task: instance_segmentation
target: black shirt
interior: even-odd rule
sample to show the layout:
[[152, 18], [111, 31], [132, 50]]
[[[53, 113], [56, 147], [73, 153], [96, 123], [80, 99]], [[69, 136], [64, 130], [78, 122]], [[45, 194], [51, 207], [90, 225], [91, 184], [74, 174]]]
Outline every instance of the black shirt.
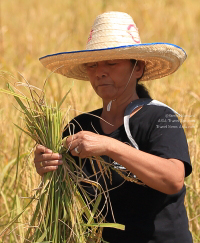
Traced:
[[[114, 171], [112, 173], [112, 184], [107, 181], [109, 188], [117, 187], [116, 189], [110, 190], [109, 194], [116, 222], [125, 225], [125, 231], [106, 227], [103, 231], [103, 239], [111, 243], [192, 243], [192, 238], [188, 228], [188, 221], [184, 204], [184, 198], [186, 191], [185, 185], [178, 194], [168, 195], [153, 189], [147, 186], [139, 185], [129, 181], [125, 181], [119, 174]], [[130, 129], [132, 136], [138, 145], [140, 150], [166, 159], [173, 158], [183, 161], [185, 168], [185, 175], [188, 176], [192, 171], [185, 134], [178, 119], [170, 109], [163, 107], [144, 105], [135, 115], [130, 118]], [[77, 117], [72, 121], [75, 126], [75, 133], [81, 130], [79, 124], [83, 130], [90, 131], [114, 138], [125, 143], [129, 143], [125, 130], [123, 125], [110, 134], [105, 134], [101, 128], [99, 118], [95, 117], [101, 115], [102, 109], [93, 111], [89, 114], [83, 114]], [[88, 176], [92, 171], [89, 163], [86, 163], [84, 170]], [[108, 222], [113, 222], [113, 218], [110, 211], [106, 218]], [[114, 162], [105, 156], [101, 156], [107, 161]], [[67, 130], [64, 135], [68, 134]]]

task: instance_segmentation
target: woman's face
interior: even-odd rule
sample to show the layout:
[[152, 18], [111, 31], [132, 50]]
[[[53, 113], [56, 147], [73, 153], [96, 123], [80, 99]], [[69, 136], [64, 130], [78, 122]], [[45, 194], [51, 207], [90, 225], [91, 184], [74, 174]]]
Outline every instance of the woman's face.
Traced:
[[134, 72], [130, 81], [127, 88], [125, 89], [127, 82], [128, 82], [132, 72], [134, 65], [130, 60], [108, 60], [110, 61], [105, 61], [90, 63], [86, 64], [86, 68], [91, 84], [93, 87], [95, 91], [103, 100], [107, 100], [109, 101], [115, 99], [121, 95], [122, 94], [127, 96], [128, 94], [132, 95], [134, 91], [137, 76]]

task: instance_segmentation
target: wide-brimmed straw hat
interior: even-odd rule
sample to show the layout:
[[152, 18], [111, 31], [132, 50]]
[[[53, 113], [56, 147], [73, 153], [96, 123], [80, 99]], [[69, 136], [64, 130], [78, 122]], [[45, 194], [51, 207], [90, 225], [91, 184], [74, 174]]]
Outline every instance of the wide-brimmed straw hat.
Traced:
[[54, 72], [61, 74], [67, 77], [82, 80], [89, 80], [86, 70], [85, 64], [88, 63], [108, 60], [121, 59], [135, 59], [145, 61], [145, 69], [144, 74], [141, 80], [148, 80], [157, 79], [168, 75], [176, 71], [184, 61], [186, 58], [186, 54], [184, 50], [177, 45], [166, 43], [150, 43], [142, 44], [140, 38], [137, 27], [130, 15], [122, 12], [108, 12], [97, 16], [90, 32], [85, 50], [58, 53], [45, 56], [40, 58], [41, 63], [47, 68]]

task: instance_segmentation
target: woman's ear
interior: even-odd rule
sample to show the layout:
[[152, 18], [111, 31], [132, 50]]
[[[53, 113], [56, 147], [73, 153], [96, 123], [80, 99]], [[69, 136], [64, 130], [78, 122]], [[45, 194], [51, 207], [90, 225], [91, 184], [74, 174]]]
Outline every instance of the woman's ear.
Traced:
[[145, 66], [145, 62], [143, 61], [139, 61], [141, 60], [137, 61], [137, 64], [135, 68], [135, 77], [138, 79], [142, 77], [144, 70]]

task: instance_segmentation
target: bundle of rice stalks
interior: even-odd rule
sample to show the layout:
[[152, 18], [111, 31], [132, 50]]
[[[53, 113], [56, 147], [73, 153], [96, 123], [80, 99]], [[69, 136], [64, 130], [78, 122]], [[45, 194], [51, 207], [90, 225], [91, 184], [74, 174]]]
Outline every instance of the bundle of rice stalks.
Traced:
[[[106, 193], [97, 181], [91, 181], [83, 172], [80, 165], [77, 165], [73, 158], [69, 154], [67, 149], [62, 146], [62, 136], [66, 114], [62, 114], [61, 106], [66, 96], [62, 100], [59, 104], [52, 106], [46, 104], [44, 92], [38, 95], [34, 88], [27, 83], [18, 83], [18, 85], [22, 85], [29, 89], [30, 97], [26, 97], [20, 92], [16, 92], [14, 87], [8, 84], [9, 90], [2, 90], [0, 91], [14, 96], [15, 99], [20, 107], [23, 117], [25, 123], [25, 127], [16, 126], [33, 139], [38, 144], [40, 144], [50, 149], [54, 152], [62, 154], [64, 163], [56, 171], [46, 173], [34, 196], [20, 214], [15, 217], [12, 221], [8, 223], [4, 230], [0, 234], [5, 233], [7, 229], [17, 222], [19, 218], [28, 208], [34, 202], [36, 202], [36, 208], [31, 221], [26, 232], [24, 242], [51, 242], [56, 243], [60, 242], [79, 243], [96, 243], [101, 241], [102, 237], [102, 231], [103, 227], [114, 227], [120, 229], [124, 229], [124, 225], [106, 223], [105, 216], [98, 208], [103, 197], [105, 199], [104, 206], [107, 202], [106, 197]], [[95, 198], [91, 199], [89, 194], [82, 185], [82, 183], [90, 184], [93, 188], [95, 192]], [[99, 160], [99, 166], [103, 168], [103, 161]]]

